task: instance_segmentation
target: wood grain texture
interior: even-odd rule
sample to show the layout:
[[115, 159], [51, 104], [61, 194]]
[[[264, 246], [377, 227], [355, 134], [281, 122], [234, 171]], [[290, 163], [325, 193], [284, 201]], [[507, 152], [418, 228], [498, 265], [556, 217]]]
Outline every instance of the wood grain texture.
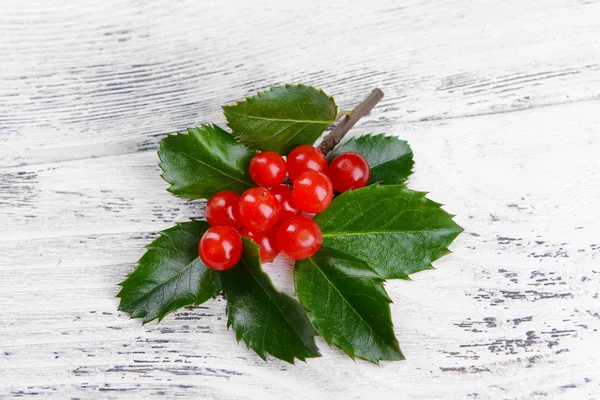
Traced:
[[[154, 396], [217, 399], [393, 399], [600, 398], [599, 292], [600, 276], [600, 160], [600, 26], [600, 1], [432, 1], [281, 2], [185, 1], [24, 2], [7, 0], [0, 3], [0, 360], [0, 399], [21, 397], [140, 399]], [[409, 141], [415, 153], [415, 169], [408, 185], [444, 204], [466, 230], [452, 246], [452, 254], [435, 263], [436, 270], [415, 274], [412, 281], [388, 283], [395, 329], [407, 361], [376, 366], [351, 360], [319, 339], [324, 357], [292, 366], [273, 359], [264, 362], [226, 331], [223, 299], [177, 312], [160, 323], [143, 326], [117, 311], [117, 285], [130, 271], [156, 233], [176, 222], [203, 215], [202, 201], [186, 202], [169, 195], [158, 171], [157, 142], [166, 134], [205, 122], [225, 122], [219, 107], [277, 82], [302, 82], [322, 87], [344, 110], [353, 107], [377, 85], [387, 94], [378, 107], [346, 136], [380, 131]], [[291, 264], [282, 258], [265, 268], [284, 291], [292, 293]]]

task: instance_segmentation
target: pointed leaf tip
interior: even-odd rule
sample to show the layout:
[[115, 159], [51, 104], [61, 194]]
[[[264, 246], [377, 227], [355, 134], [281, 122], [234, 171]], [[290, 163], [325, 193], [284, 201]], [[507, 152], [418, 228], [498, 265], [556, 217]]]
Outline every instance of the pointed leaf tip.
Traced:
[[160, 236], [148, 245], [149, 248], [140, 260], [136, 269], [120, 284], [122, 288], [117, 296], [121, 299], [119, 309], [129, 313], [134, 318], [143, 318], [143, 325], [155, 319], [161, 320], [168, 314], [182, 307], [202, 303], [210, 299], [220, 292], [221, 286], [218, 274], [204, 265], [198, 256], [197, 246], [202, 235], [209, 227], [205, 221], [191, 221], [185, 223], [181, 223], [160, 233]]
[[452, 219], [450, 215], [435, 203], [425, 197], [423, 193], [410, 190], [402, 185], [374, 185], [346, 192], [334, 199], [328, 209], [316, 216], [315, 220], [322, 230], [323, 238], [323, 246], [337, 250], [365, 261], [384, 279], [405, 279], [412, 273], [432, 268], [431, 263], [446, 254], [447, 248], [462, 230]]
[[383, 280], [365, 262], [344, 253], [323, 247], [319, 252], [310, 258], [296, 262], [295, 275], [296, 292], [301, 303], [310, 310], [310, 318], [314, 325], [328, 343], [337, 346], [352, 358], [357, 357], [376, 363], [380, 360], [393, 360], [399, 358], [401, 354], [392, 326], [390, 308], [390, 299], [383, 286]]

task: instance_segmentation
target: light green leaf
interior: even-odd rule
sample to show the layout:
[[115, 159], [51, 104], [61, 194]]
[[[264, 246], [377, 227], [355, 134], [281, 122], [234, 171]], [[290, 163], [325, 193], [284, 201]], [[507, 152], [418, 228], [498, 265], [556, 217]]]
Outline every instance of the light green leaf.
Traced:
[[253, 240], [243, 237], [244, 252], [241, 260], [235, 267], [220, 273], [227, 302], [228, 326], [233, 326], [238, 341], [243, 339], [247, 346], [255, 351], [264, 360], [269, 354], [288, 362], [293, 363], [295, 358], [302, 360], [307, 358], [320, 356], [314, 340], [316, 332], [306, 316], [307, 312], [296, 300], [276, 289], [269, 278], [261, 268], [259, 248]]
[[405, 182], [412, 172], [413, 163], [413, 153], [407, 142], [394, 137], [384, 136], [382, 133], [377, 135], [366, 135], [351, 139], [337, 146], [328, 156], [328, 160], [331, 161], [340, 154], [347, 152], [355, 152], [360, 154], [366, 159], [369, 164], [371, 172], [370, 183], [374, 183], [379, 182], [383, 184], [400, 184]]
[[463, 230], [452, 220], [452, 216], [442, 209], [439, 204], [425, 198], [425, 193], [410, 190], [402, 185], [375, 185], [346, 192], [335, 198], [327, 210], [316, 216], [315, 220], [322, 230], [323, 238], [323, 246], [351, 255], [364, 261], [384, 279], [398, 278], [407, 279], [410, 274], [432, 268], [432, 262], [449, 252], [448, 246]]
[[122, 288], [118, 295], [121, 299], [119, 309], [128, 312], [134, 318], [142, 318], [144, 323], [157, 319], [161, 320], [169, 313], [184, 306], [198, 305], [217, 295], [221, 290], [219, 275], [214, 271], [205, 266], [198, 256], [198, 244], [202, 234], [210, 227], [205, 221], [191, 221], [185, 223], [181, 223], [160, 233], [160, 236], [147, 246], [148, 250], [142, 257], [135, 271], [121, 284]]
[[255, 149], [273, 151], [285, 155], [298, 146], [304, 144], [313, 144], [318, 137], [337, 119], [337, 107], [333, 99], [323, 92], [310, 86], [285, 84], [287, 85], [275, 87], [232, 105], [223, 107], [228, 123], [236, 137], [242, 142]]
[[239, 143], [227, 132], [215, 125], [202, 125], [201, 127], [189, 128], [187, 134], [181, 133], [165, 137], [161, 142], [158, 154], [161, 161], [160, 166], [163, 171], [162, 177], [171, 185], [168, 190], [175, 195], [188, 199], [208, 198], [222, 190], [229, 190], [240, 193], [255, 185], [249, 175], [248, 169], [250, 161], [256, 152]]
[[311, 310], [308, 317], [327, 342], [340, 348], [351, 357], [358, 357], [374, 363], [384, 360], [400, 360], [404, 359], [397, 342], [393, 329], [389, 304], [391, 302], [383, 286], [383, 279], [378, 275], [364, 262], [341, 252], [323, 247], [314, 256], [296, 262], [295, 273], [296, 292], [301, 303]]

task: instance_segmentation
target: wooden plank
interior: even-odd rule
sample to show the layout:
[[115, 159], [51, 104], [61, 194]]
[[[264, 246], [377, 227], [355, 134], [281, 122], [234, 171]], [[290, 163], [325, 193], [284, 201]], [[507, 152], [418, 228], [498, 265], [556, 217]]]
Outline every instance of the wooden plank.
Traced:
[[[397, 398], [399, 393], [408, 398], [496, 398], [591, 397], [598, 392], [600, 351], [593, 345], [600, 323], [597, 299], [600, 219], [595, 199], [600, 192], [598, 173], [600, 101], [589, 101], [509, 113], [387, 126], [387, 132], [409, 140], [415, 152], [416, 166], [410, 187], [431, 192], [430, 197], [445, 204], [466, 230], [451, 248], [455, 252], [436, 263], [436, 270], [415, 274], [412, 281], [388, 282], [395, 330], [408, 361], [377, 366], [351, 360], [319, 339], [323, 357], [293, 366], [271, 359], [266, 363], [234, 340], [233, 334], [226, 329], [223, 298], [174, 313], [159, 324], [142, 325], [117, 311], [117, 284], [131, 269], [157, 231], [192, 215], [201, 216], [200, 205], [189, 205], [168, 195], [155, 164], [155, 154], [147, 153], [7, 168], [1, 174], [0, 209], [0, 307], [2, 347], [0, 362], [0, 393], [10, 397], [33, 395], [62, 398], [91, 396], [134, 399], [157, 395], [226, 399], [369, 398]], [[291, 263], [281, 258], [265, 269], [283, 290], [292, 292]], [[369, 127], [357, 126], [352, 135], [364, 133]]]
[[364, 0], [350, 6], [345, 1], [323, 2], [312, 0], [292, 9], [267, 0], [254, 2], [250, 5], [213, 2], [201, 6], [193, 2], [179, 2], [176, 8], [163, 0], [141, 8], [134, 2], [90, 2], [75, 8], [66, 0], [53, 0], [33, 9], [12, 1], [0, 16], [0, 54], [5, 55], [0, 70], [0, 138], [2, 145], [0, 167], [35, 164], [125, 154], [155, 149], [162, 135], [205, 122], [223, 123], [220, 106], [276, 83], [301, 81], [325, 88], [345, 109], [355, 106], [375, 85], [384, 89], [387, 98], [366, 123], [377, 131], [390, 124], [511, 111], [597, 98], [600, 93], [599, 3], [595, 1], [496, 2], [489, 0], [469, 4], [458, 0], [439, 2], [413, 1], [398, 6], [396, 1], [381, 1], [375, 6]]

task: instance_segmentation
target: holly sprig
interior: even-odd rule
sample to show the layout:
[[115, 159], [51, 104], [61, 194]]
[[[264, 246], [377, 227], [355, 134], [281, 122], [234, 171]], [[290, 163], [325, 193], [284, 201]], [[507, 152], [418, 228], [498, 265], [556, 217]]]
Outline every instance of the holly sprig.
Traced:
[[[185, 306], [199, 305], [223, 292], [227, 300], [228, 327], [232, 327], [238, 341], [242, 340], [263, 359], [270, 355], [289, 362], [321, 356], [313, 338], [318, 334], [350, 356], [373, 362], [404, 359], [394, 332], [390, 309], [391, 300], [383, 284], [386, 279], [409, 279], [409, 275], [432, 267], [433, 262], [449, 252], [448, 247], [462, 230], [439, 204], [426, 198], [425, 193], [411, 190], [404, 184], [412, 173], [413, 153], [407, 142], [380, 134], [368, 134], [339, 144], [345, 133], [384, 96], [377, 88], [352, 111], [339, 114], [345, 116], [321, 142], [319, 148], [331, 159], [339, 154], [350, 151], [360, 153], [369, 163], [371, 170], [370, 186], [344, 193], [334, 198], [329, 208], [314, 218], [323, 233], [322, 248], [313, 256], [295, 263], [294, 278], [297, 300], [276, 288], [261, 266], [258, 247], [251, 239], [243, 238], [243, 253], [239, 263], [228, 271], [215, 271], [208, 268], [198, 256], [198, 242], [209, 226], [205, 221], [193, 220], [181, 223], [160, 233], [159, 237], [149, 244], [136, 269], [120, 285], [120, 309], [147, 323]], [[215, 125], [202, 125], [162, 139], [158, 153], [163, 177], [170, 185], [168, 191], [176, 196], [191, 200], [208, 198], [223, 189], [240, 193], [255, 185], [248, 173], [249, 162], [258, 151], [269, 150], [284, 155], [301, 144], [313, 144], [338, 118], [338, 110], [333, 98], [309, 85], [280, 85], [223, 108], [231, 133]]]

